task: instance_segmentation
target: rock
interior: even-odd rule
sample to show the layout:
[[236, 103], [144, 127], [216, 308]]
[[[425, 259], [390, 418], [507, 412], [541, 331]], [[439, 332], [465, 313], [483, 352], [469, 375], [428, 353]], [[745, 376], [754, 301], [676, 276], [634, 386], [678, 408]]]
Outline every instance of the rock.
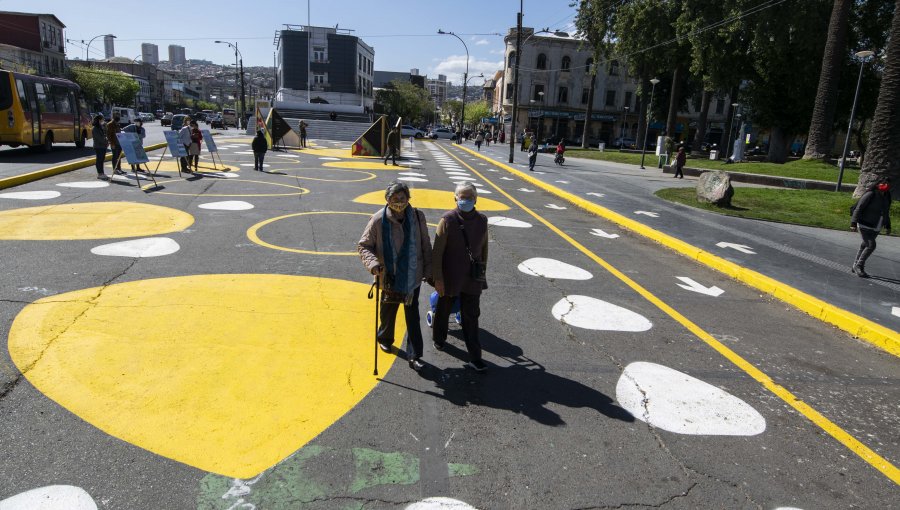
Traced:
[[734, 194], [734, 190], [731, 184], [730, 176], [727, 172], [717, 171], [709, 171], [701, 174], [696, 187], [696, 192], [698, 201], [704, 203], [710, 203], [720, 207], [726, 207], [731, 205], [731, 200]]

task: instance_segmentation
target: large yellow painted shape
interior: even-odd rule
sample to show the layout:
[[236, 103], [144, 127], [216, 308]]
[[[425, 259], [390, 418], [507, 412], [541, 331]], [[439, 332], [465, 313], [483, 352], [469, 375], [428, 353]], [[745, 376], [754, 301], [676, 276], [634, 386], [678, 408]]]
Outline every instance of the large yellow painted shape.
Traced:
[[[137, 281], [55, 295], [26, 306], [13, 323], [9, 337], [9, 352], [15, 364], [37, 389], [79, 417], [111, 435], [165, 457], [208, 471], [231, 477], [249, 478], [272, 466], [306, 444], [360, 402], [377, 384], [373, 376], [374, 302], [365, 298], [369, 285], [327, 278], [256, 274], [187, 276]], [[380, 354], [380, 375], [390, 369], [395, 356]], [[405, 326], [400, 313], [395, 338], [402, 338]]]
[[[453, 191], [412, 188], [410, 204], [419, 209], [427, 209], [450, 210], [456, 208], [456, 200]], [[509, 210], [509, 206], [499, 201], [483, 197], [477, 197], [476, 209], [481, 212], [494, 211], [504, 211]], [[357, 203], [385, 206], [384, 190], [380, 191], [375, 191], [356, 197], [353, 201]]]
[[0, 240], [71, 240], [102, 239], [159, 235], [183, 230], [193, 224], [194, 218], [190, 214], [172, 208], [148, 204], [125, 202], [97, 202], [95, 203], [73, 203], [23, 208], [0, 211]]

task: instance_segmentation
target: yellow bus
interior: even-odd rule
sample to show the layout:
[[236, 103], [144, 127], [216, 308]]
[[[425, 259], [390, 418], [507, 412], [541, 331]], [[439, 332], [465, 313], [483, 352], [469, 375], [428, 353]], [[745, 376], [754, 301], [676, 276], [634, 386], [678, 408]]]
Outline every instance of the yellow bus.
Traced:
[[54, 143], [73, 143], [80, 148], [84, 147], [87, 139], [91, 138], [90, 119], [78, 85], [68, 80], [36, 76], [0, 70], [0, 145], [7, 145], [12, 147], [25, 146], [47, 152], [51, 150]]

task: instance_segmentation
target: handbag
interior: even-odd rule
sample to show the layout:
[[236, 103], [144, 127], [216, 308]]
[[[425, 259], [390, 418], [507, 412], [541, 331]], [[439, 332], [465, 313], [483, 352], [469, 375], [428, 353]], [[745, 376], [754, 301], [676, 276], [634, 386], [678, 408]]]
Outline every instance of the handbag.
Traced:
[[469, 275], [472, 280], [483, 283], [486, 282], [486, 266], [483, 262], [476, 259], [471, 250], [469, 241], [462, 218], [461, 218], [458, 213], [456, 215], [460, 231], [463, 236], [466, 250], [470, 263]]

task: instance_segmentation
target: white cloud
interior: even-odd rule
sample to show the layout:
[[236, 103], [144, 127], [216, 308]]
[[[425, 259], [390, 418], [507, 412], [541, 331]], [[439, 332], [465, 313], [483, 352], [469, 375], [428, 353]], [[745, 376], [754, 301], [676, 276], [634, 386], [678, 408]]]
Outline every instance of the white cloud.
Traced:
[[[449, 81], [451, 81], [455, 84], [461, 84], [463, 75], [466, 69], [466, 55], [450, 55], [442, 61], [429, 72], [429, 76], [436, 76], [439, 74], [447, 75]], [[498, 61], [482, 60], [476, 58], [470, 58], [469, 63], [469, 76], [476, 76], [482, 72], [486, 78], [492, 77], [495, 72], [503, 69], [503, 60]], [[480, 85], [483, 81], [479, 78], [470, 80], [470, 84], [476, 83]]]
[[480, 39], [475, 42], [475, 45], [478, 46], [482, 45], [486, 45], [490, 44], [488, 40], [484, 39]]
[[504, 50], [503, 48], [499, 48], [497, 49], [493, 49], [489, 51], [490, 54], [497, 55], [502, 55], [504, 54]]

